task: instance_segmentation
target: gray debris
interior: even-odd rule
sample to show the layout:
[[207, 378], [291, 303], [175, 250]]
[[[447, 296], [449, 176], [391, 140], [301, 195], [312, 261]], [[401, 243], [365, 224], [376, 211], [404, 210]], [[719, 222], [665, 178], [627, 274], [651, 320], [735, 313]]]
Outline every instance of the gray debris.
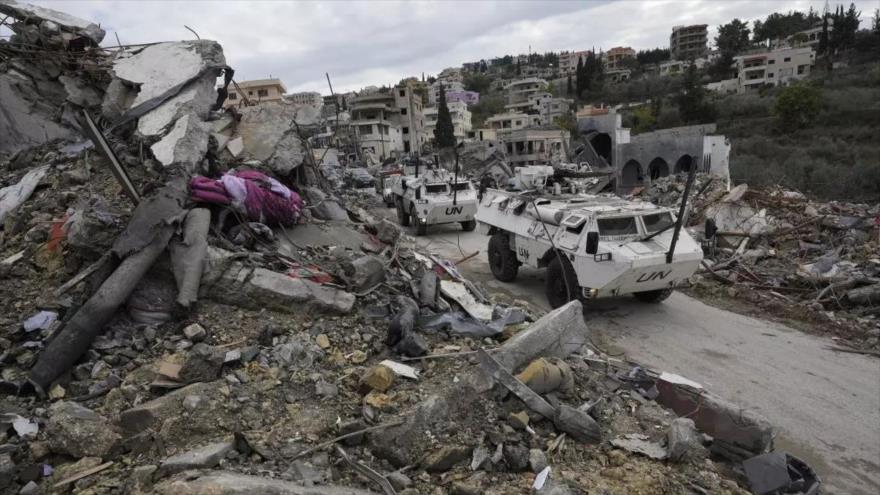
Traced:
[[518, 444], [508, 444], [503, 447], [504, 457], [506, 463], [510, 470], [515, 472], [519, 472], [528, 470], [530, 465], [530, 450], [526, 446]]
[[6, 489], [14, 480], [16, 476], [16, 466], [12, 459], [11, 454], [4, 453], [0, 455], [0, 489]]
[[394, 244], [399, 238], [401, 234], [401, 227], [387, 219], [382, 219], [379, 223], [375, 225], [376, 231], [376, 237], [382, 242], [388, 244]]
[[201, 469], [212, 468], [216, 466], [232, 451], [234, 446], [232, 442], [225, 441], [210, 444], [202, 447], [172, 456], [164, 460], [160, 467], [160, 473], [165, 474], [172, 474], [191, 469]]
[[422, 464], [423, 468], [429, 472], [443, 472], [447, 471], [457, 464], [465, 460], [470, 456], [472, 449], [468, 447], [460, 446], [445, 446], [431, 453], [426, 457]]
[[573, 438], [581, 442], [590, 443], [595, 443], [601, 440], [601, 431], [598, 424], [585, 412], [567, 405], [561, 405], [558, 409], [554, 422], [555, 426], [561, 431], [567, 433]]
[[339, 202], [335, 197], [331, 196], [317, 188], [309, 187], [304, 188], [312, 207], [311, 211], [314, 217], [322, 220], [339, 221], [349, 221], [349, 216], [345, 209], [340, 206]]
[[238, 306], [255, 309], [264, 308], [290, 313], [315, 311], [329, 313], [347, 313], [352, 310], [356, 297], [350, 293], [321, 285], [305, 279], [294, 278], [262, 268], [253, 269], [235, 262], [229, 269], [224, 271], [220, 279], [212, 283], [202, 280], [205, 295], [221, 302]]
[[667, 458], [667, 452], [665, 448], [658, 443], [649, 441], [647, 435], [639, 434], [628, 434], [618, 438], [612, 439], [611, 444], [616, 447], [626, 450], [633, 453], [641, 454], [653, 459], [662, 460]]
[[183, 493], [190, 495], [252, 495], [256, 494], [269, 495], [373, 495], [372, 491], [330, 485], [322, 486], [304, 487], [298, 482], [259, 477], [221, 471], [215, 471], [196, 477], [182, 475], [176, 479], [165, 481], [155, 486], [155, 493], [162, 495], [177, 495]]
[[531, 449], [529, 452], [529, 465], [533, 473], [538, 473], [548, 466], [548, 463], [546, 455], [541, 449]]
[[207, 396], [214, 386], [208, 383], [196, 383], [171, 392], [148, 402], [140, 404], [122, 412], [119, 419], [120, 426], [127, 435], [134, 435], [150, 428], [158, 431], [165, 420], [177, 416], [182, 412], [184, 399], [190, 396]]
[[586, 342], [589, 336], [589, 330], [584, 321], [582, 304], [577, 299], [546, 314], [527, 328], [510, 339], [502, 346], [501, 350], [493, 355], [496, 359], [508, 369], [515, 370], [539, 357], [554, 357], [563, 358], [580, 349]]
[[200, 342], [206, 338], [207, 333], [203, 326], [198, 323], [194, 323], [189, 325], [183, 329], [184, 336], [189, 340], [193, 342]]
[[384, 281], [386, 269], [382, 260], [376, 256], [366, 255], [353, 260], [342, 263], [343, 275], [349, 287], [356, 292], [363, 292], [370, 289]]
[[[35, 495], [39, 493], [39, 486], [33, 481], [28, 481], [21, 489], [18, 493], [20, 495]], [[2, 487], [2, 481], [0, 481], [0, 487]]]
[[667, 431], [667, 446], [669, 459], [676, 462], [705, 457], [706, 453], [706, 449], [702, 446], [701, 435], [696, 429], [694, 422], [688, 418], [675, 418]]
[[105, 457], [121, 438], [106, 418], [74, 402], [62, 401], [52, 404], [46, 433], [52, 450], [56, 452], [80, 458], [90, 456]]
[[393, 487], [397, 490], [402, 490], [407, 488], [412, 485], [412, 480], [408, 476], [398, 471], [394, 471], [396, 472], [389, 473], [386, 477]]
[[[22, 178], [17, 184], [0, 189], [0, 224], [2, 224], [6, 216], [15, 210], [29, 198], [40, 181], [42, 180], [49, 168], [48, 166], [35, 167], [22, 177]], [[0, 95], [2, 95], [2, 90], [0, 90]]]
[[198, 343], [190, 350], [185, 361], [180, 370], [179, 375], [181, 380], [188, 383], [213, 381], [219, 377], [224, 361], [225, 354], [206, 344], [202, 343]]
[[3, 0], [0, 4], [0, 14], [5, 14], [22, 21], [26, 20], [30, 23], [39, 25], [45, 22], [51, 23], [59, 30], [86, 38], [96, 46], [102, 41], [106, 32], [96, 24], [59, 11], [14, 0]]

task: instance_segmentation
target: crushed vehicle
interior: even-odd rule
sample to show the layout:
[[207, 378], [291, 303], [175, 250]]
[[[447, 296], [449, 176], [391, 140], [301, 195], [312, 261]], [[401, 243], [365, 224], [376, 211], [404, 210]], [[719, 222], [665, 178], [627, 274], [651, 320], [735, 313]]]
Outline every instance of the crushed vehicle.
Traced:
[[389, 208], [395, 207], [395, 202], [393, 192], [393, 186], [395, 182], [399, 180], [403, 172], [398, 168], [394, 168], [380, 171], [375, 181], [375, 191], [377, 195], [381, 196], [384, 204]]
[[701, 246], [684, 230], [671, 209], [657, 206], [648, 202], [628, 200], [608, 195], [544, 195], [536, 191], [519, 193], [490, 189], [484, 192], [476, 216], [481, 233], [490, 235], [488, 250], [490, 268], [496, 279], [507, 282], [515, 280], [520, 265], [546, 269], [546, 296], [554, 309], [575, 298], [583, 300], [632, 294], [644, 302], [658, 302], [667, 298], [677, 284], [695, 273], [703, 257]]
[[399, 223], [403, 226], [414, 226], [417, 235], [425, 235], [428, 226], [455, 223], [460, 223], [464, 231], [473, 231], [477, 225], [474, 217], [477, 207], [477, 191], [471, 181], [436, 165], [430, 166], [420, 159], [416, 159], [404, 163], [404, 175], [393, 183], [392, 190]]
[[359, 167], [347, 169], [345, 175], [345, 184], [350, 187], [353, 187], [358, 189], [363, 188], [370, 188], [374, 186], [375, 179], [369, 172], [367, 169]]

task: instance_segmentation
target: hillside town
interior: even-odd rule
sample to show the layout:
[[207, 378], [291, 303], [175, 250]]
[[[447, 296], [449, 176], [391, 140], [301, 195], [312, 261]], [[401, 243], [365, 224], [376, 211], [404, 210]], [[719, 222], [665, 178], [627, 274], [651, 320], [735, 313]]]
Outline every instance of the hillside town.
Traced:
[[669, 33], [667, 47], [600, 47], [585, 35], [583, 45], [477, 59], [425, 72], [354, 90], [334, 91], [334, 73], [315, 70], [327, 91], [298, 91], [304, 81], [236, 72], [228, 46], [199, 36], [124, 45], [102, 19], [83, 19], [49, 5], [0, 0], [0, 494], [406, 495], [429, 494], [874, 494], [880, 489], [880, 67], [880, 14], [841, 5], [710, 25], [651, 26]]

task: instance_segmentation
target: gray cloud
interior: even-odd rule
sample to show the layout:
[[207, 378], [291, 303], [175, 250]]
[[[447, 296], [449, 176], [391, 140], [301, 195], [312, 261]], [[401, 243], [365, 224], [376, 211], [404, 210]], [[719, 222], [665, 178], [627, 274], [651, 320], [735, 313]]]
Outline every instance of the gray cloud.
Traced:
[[[641, 49], [668, 45], [668, 35], [673, 25], [704, 22], [713, 28], [736, 17], [745, 20], [761, 18], [771, 12], [823, 7], [825, 0], [735, 1], [682, 0], [622, 1], [453, 1], [431, 2], [358, 1], [302, 2], [262, 1], [136, 1], [110, 2], [87, 0], [36, 1], [37, 3], [101, 23], [108, 33], [105, 45], [115, 45], [115, 32], [123, 43], [140, 43], [193, 38], [183, 25], [193, 27], [201, 37], [221, 41], [229, 64], [237, 70], [237, 80], [279, 76], [291, 91], [314, 90], [328, 93], [324, 73], [329, 71], [336, 90], [355, 90], [364, 86], [394, 83], [409, 75], [435, 74], [442, 68], [480, 59], [527, 52], [529, 48], [538, 52], [609, 47], [623, 45]], [[873, 12], [872, 1], [858, 1], [865, 19]]]

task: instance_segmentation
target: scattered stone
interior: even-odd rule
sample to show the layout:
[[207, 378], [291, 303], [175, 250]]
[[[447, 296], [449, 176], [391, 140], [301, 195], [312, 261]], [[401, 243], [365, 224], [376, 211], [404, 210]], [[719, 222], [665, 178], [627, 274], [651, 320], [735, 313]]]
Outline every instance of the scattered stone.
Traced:
[[0, 489], [5, 489], [10, 486], [16, 477], [16, 466], [12, 459], [11, 454], [4, 453], [0, 455]]
[[183, 408], [191, 412], [196, 410], [202, 405], [204, 401], [203, 397], [196, 395], [188, 395], [183, 399], [182, 404]]
[[470, 466], [471, 471], [475, 471], [484, 468], [487, 464], [490, 459], [490, 452], [487, 446], [481, 444], [474, 449], [472, 454], [472, 458]]
[[513, 428], [520, 430], [525, 430], [529, 425], [530, 418], [529, 417], [527, 411], [524, 410], [517, 413], [511, 412], [508, 417], [508, 421]]
[[542, 450], [538, 449], [531, 449], [529, 452], [529, 465], [533, 473], [538, 473], [548, 466], [548, 463], [546, 455]]
[[159, 468], [155, 465], [145, 465], [143, 466], [138, 466], [133, 469], [131, 475], [131, 479], [136, 490], [148, 493], [153, 484], [153, 479]]
[[[365, 429], [368, 426], [361, 420], [355, 420], [343, 424], [340, 428], [339, 433], [341, 435], [352, 433]], [[346, 438], [342, 441], [345, 446], [356, 446], [363, 443], [365, 435], [364, 434], [361, 434]]]
[[320, 334], [316, 337], [316, 341], [317, 345], [323, 349], [327, 349], [331, 347], [330, 341], [327, 335], [325, 334]]
[[658, 443], [649, 441], [648, 436], [643, 434], [634, 433], [625, 435], [611, 440], [611, 444], [616, 447], [623, 449], [636, 454], [641, 454], [653, 459], [660, 460], [666, 459], [668, 454], [665, 448]]
[[701, 440], [701, 435], [696, 429], [695, 423], [690, 418], [675, 418], [667, 431], [667, 447], [669, 459], [675, 462], [679, 462], [704, 458], [707, 454], [706, 450], [703, 446]]
[[216, 386], [208, 383], [195, 383], [169, 393], [165, 395], [122, 412], [119, 421], [121, 427], [127, 435], [135, 435], [149, 428], [159, 430], [165, 420], [179, 416], [183, 407], [183, 400], [189, 396], [205, 396]]
[[162, 474], [172, 474], [191, 469], [201, 469], [212, 468], [218, 465], [223, 458], [232, 451], [234, 446], [232, 442], [225, 441], [210, 444], [193, 450], [172, 456], [164, 460], [159, 469]]
[[183, 329], [183, 333], [187, 339], [193, 342], [199, 342], [203, 341], [207, 337], [207, 333], [204, 327], [198, 323], [194, 323], [189, 325]]
[[75, 402], [61, 401], [52, 405], [46, 432], [50, 447], [53, 451], [79, 458], [88, 456], [105, 457], [121, 438], [106, 418]]
[[423, 468], [429, 472], [443, 472], [447, 471], [460, 462], [465, 460], [470, 456], [472, 449], [468, 447], [460, 446], [444, 446], [428, 455], [422, 464]]
[[323, 380], [319, 380], [315, 386], [316, 394], [324, 398], [328, 398], [328, 399], [337, 397], [339, 392], [338, 387], [334, 384], [327, 382]]
[[585, 323], [583, 315], [583, 307], [580, 301], [575, 300], [546, 314], [527, 328], [504, 343], [499, 352], [492, 355], [509, 370], [515, 370], [539, 357], [554, 357], [563, 358], [580, 349], [586, 342], [590, 333]]
[[360, 389], [362, 393], [367, 393], [371, 390], [381, 392], [387, 391], [394, 383], [395, 375], [392, 370], [385, 366], [381, 365], [376, 365], [367, 370], [360, 380]]
[[599, 426], [589, 414], [580, 410], [567, 405], [561, 405], [558, 409], [554, 420], [554, 424], [559, 430], [568, 434], [573, 438], [578, 441], [586, 443], [598, 443], [601, 439], [601, 432]]
[[43, 459], [48, 456], [51, 452], [51, 450], [48, 443], [43, 441], [35, 441], [29, 443], [29, 448], [32, 461], [38, 461]]
[[530, 450], [522, 444], [510, 444], [504, 446], [503, 450], [505, 462], [511, 471], [518, 472], [525, 471], [529, 468], [530, 454]]
[[386, 477], [393, 487], [397, 490], [403, 490], [407, 488], [412, 485], [412, 480], [408, 476], [398, 471], [394, 471], [396, 472], [389, 473]]
[[225, 358], [225, 354], [218, 351], [213, 347], [203, 343], [194, 345], [188, 354], [179, 374], [181, 380], [187, 383], [202, 382], [207, 382], [215, 380], [219, 377]]
[[197, 477], [182, 475], [175, 479], [165, 481], [155, 486], [155, 493], [162, 495], [177, 495], [181, 494], [194, 495], [252, 495], [256, 494], [279, 495], [374, 495], [373, 491], [329, 485], [324, 486], [304, 487], [298, 482], [266, 478], [222, 471], [213, 471]]
[[346, 281], [351, 289], [357, 292], [364, 292], [383, 282], [385, 279], [386, 269], [382, 260], [375, 256], [367, 255], [359, 258], [353, 261], [342, 263], [342, 270], [343, 277]]
[[66, 394], [66, 390], [59, 384], [55, 384], [49, 391], [48, 394], [49, 398], [53, 400], [58, 400], [64, 398]]
[[[21, 489], [19, 492], [19, 495], [35, 495], [39, 493], [39, 487], [35, 481], [28, 481]], [[0, 487], [2, 487], [2, 481], [0, 481]]]

